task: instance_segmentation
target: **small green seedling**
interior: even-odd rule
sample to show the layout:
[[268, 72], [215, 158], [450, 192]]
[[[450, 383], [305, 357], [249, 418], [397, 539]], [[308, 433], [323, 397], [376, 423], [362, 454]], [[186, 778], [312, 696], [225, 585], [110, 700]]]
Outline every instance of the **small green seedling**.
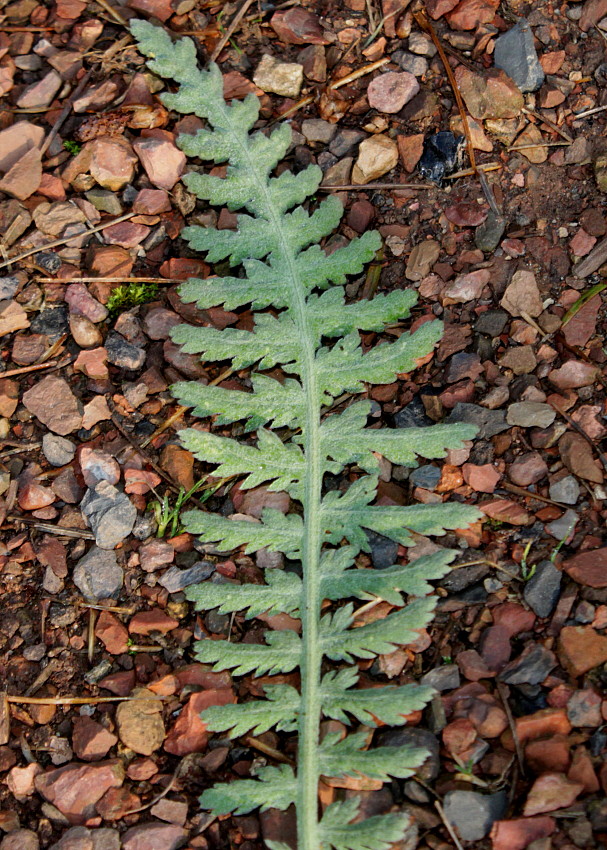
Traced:
[[[182, 529], [180, 517], [181, 510], [185, 506], [192, 496], [205, 486], [208, 477], [204, 477], [194, 484], [192, 488], [187, 491], [182, 486], [171, 505], [171, 496], [167, 490], [162, 497], [154, 490], [157, 500], [150, 503], [148, 509], [152, 511], [158, 527], [156, 537], [163, 538], [168, 533], [169, 538], [176, 536]], [[206, 501], [222, 482], [208, 489], [203, 495], [201, 501]]]
[[109, 313], [112, 317], [123, 311], [148, 302], [153, 300], [157, 297], [159, 290], [158, 284], [151, 282], [131, 282], [131, 283], [119, 285], [112, 290], [106, 305]]

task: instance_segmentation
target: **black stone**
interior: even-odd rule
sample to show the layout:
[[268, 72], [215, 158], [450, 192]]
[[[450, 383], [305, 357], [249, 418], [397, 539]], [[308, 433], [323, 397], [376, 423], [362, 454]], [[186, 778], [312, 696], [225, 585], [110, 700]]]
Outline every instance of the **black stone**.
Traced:
[[46, 335], [52, 343], [53, 342], [69, 331], [68, 309], [66, 305], [61, 305], [56, 307], [43, 310], [31, 320], [30, 328], [32, 332]]
[[538, 563], [534, 574], [526, 583], [524, 589], [524, 599], [538, 617], [544, 618], [550, 615], [558, 602], [562, 578], [562, 574], [551, 561], [545, 560]]
[[382, 535], [370, 530], [366, 530], [367, 537], [371, 548], [371, 557], [373, 565], [376, 569], [385, 569], [395, 564], [398, 552], [399, 544]]
[[480, 315], [475, 324], [474, 329], [477, 333], [484, 334], [492, 338], [500, 336], [504, 329], [508, 320], [508, 315], [505, 311], [499, 310], [488, 310]]
[[460, 167], [462, 154], [465, 147], [465, 136], [456, 136], [450, 131], [441, 131], [427, 137], [424, 141], [424, 149], [418, 165], [418, 170], [421, 177], [440, 185], [445, 177]]
[[452, 411], [447, 421], [448, 423], [463, 422], [477, 425], [479, 429], [477, 437], [481, 439], [487, 439], [506, 430], [510, 427], [506, 421], [505, 412], [497, 410], [491, 410], [469, 403], [458, 402]]
[[420, 397], [416, 396], [411, 402], [395, 414], [394, 419], [394, 423], [397, 428], [426, 427], [434, 424], [431, 419], [427, 416], [423, 403]]

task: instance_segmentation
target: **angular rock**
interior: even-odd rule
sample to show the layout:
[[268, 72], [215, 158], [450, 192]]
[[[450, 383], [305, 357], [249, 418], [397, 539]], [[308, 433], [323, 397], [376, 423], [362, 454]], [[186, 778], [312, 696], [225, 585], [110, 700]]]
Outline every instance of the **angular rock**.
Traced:
[[199, 561], [189, 568], [185, 569], [180, 569], [177, 567], [170, 567], [157, 582], [170, 593], [176, 593], [194, 584], [200, 583], [210, 577], [215, 570], [215, 565], [207, 561]]
[[110, 788], [120, 787], [124, 779], [124, 769], [120, 760], [107, 760], [109, 761], [84, 765], [73, 763], [47, 772], [37, 776], [35, 782], [36, 790], [65, 816], [70, 823], [78, 825], [85, 822], [96, 814], [95, 805]]
[[375, 180], [393, 169], [398, 164], [398, 145], [386, 135], [378, 134], [364, 140], [359, 147], [358, 157], [352, 171], [352, 183], [357, 184], [366, 184]]
[[496, 40], [494, 52], [494, 64], [497, 68], [501, 68], [517, 85], [522, 92], [536, 91], [544, 81], [545, 75], [538, 58], [531, 29], [526, 21], [520, 20], [513, 27]]
[[298, 97], [303, 81], [303, 67], [296, 63], [286, 63], [268, 54], [264, 54], [254, 74], [253, 81], [263, 92], [272, 92], [281, 96], [294, 98]]
[[562, 565], [562, 570], [568, 574], [571, 578], [579, 584], [595, 588], [602, 588], [607, 587], [607, 548], [601, 548], [582, 552], [564, 561]]
[[112, 549], [125, 539], [132, 530], [137, 516], [137, 510], [128, 497], [106, 481], [102, 481], [94, 487], [88, 490], [82, 502], [81, 510], [95, 536], [97, 546], [101, 549]]
[[447, 792], [443, 802], [445, 817], [456, 829], [463, 841], [478, 841], [488, 835], [495, 821], [504, 816], [508, 807], [507, 793], [503, 791], [490, 795], [486, 795], [471, 791], [456, 790]]
[[133, 180], [137, 158], [129, 141], [124, 136], [103, 136], [90, 143], [91, 147], [91, 162], [89, 170], [91, 175], [100, 186], [113, 192], [119, 191]]
[[491, 278], [491, 272], [487, 269], [480, 269], [475, 271], [463, 274], [458, 276], [443, 289], [442, 294], [443, 304], [447, 305], [457, 303], [466, 303], [480, 298], [482, 291]]
[[524, 313], [536, 319], [543, 311], [543, 304], [534, 274], [525, 270], [515, 272], [510, 283], [506, 289], [500, 303], [512, 316], [519, 316]]
[[470, 113], [477, 120], [509, 118], [514, 118], [519, 115], [524, 105], [523, 95], [514, 82], [502, 71], [494, 68], [485, 74], [474, 72], [459, 65], [454, 73], [463, 98]]
[[0, 337], [18, 330], [24, 329], [31, 326], [26, 313], [22, 306], [15, 301], [9, 300], [0, 301]]
[[117, 737], [111, 733], [101, 724], [86, 716], [76, 717], [73, 724], [72, 741], [73, 749], [78, 758], [84, 761], [96, 761], [105, 757], [109, 751], [118, 741]]
[[551, 670], [557, 665], [555, 654], [540, 644], [530, 643], [520, 656], [509, 663], [500, 673], [498, 678], [506, 683], [516, 685], [525, 684], [534, 685], [543, 682]]
[[367, 89], [367, 96], [370, 107], [384, 113], [391, 114], [396, 113], [418, 93], [420, 86], [414, 75], [408, 72], [389, 72], [379, 75], [371, 81]]
[[127, 369], [131, 371], [137, 371], [142, 368], [145, 363], [146, 357], [146, 352], [142, 349], [128, 342], [122, 335], [115, 332], [110, 332], [107, 337], [105, 343], [105, 347], [108, 362], [120, 368]]
[[74, 570], [73, 581], [86, 599], [94, 601], [118, 596], [123, 586], [124, 576], [122, 568], [118, 565], [115, 552], [93, 546], [88, 553], [79, 560]]
[[561, 664], [568, 671], [571, 676], [575, 678], [607, 662], [607, 636], [600, 634], [590, 626], [566, 626], [560, 631], [558, 653]]
[[172, 190], [184, 171], [186, 160], [185, 154], [175, 146], [171, 140], [164, 138], [140, 138], [134, 142], [133, 147], [142, 164], [151, 183], [157, 187], [168, 191]]
[[540, 618], [548, 617], [556, 607], [560, 594], [562, 575], [550, 560], [543, 560], [536, 565], [535, 574], [524, 584], [524, 598], [527, 603]]
[[122, 837], [122, 850], [176, 850], [184, 845], [187, 841], [189, 831], [177, 825], [153, 821], [135, 825], [128, 829]]
[[556, 829], [556, 821], [547, 815], [535, 817], [523, 818], [495, 822], [491, 831], [492, 846], [493, 850], [524, 850], [532, 843], [548, 837], [553, 834]]
[[595, 381], [597, 374], [597, 367], [590, 363], [572, 359], [564, 363], [560, 368], [551, 371], [548, 376], [549, 381], [558, 389], [562, 390], [567, 389], [574, 389], [591, 385]]
[[40, 844], [37, 834], [31, 830], [19, 828], [20, 829], [13, 830], [4, 837], [0, 843], [0, 850], [39, 850]]
[[158, 632], [164, 634], [171, 631], [179, 626], [179, 621], [157, 608], [152, 610], [141, 612], [135, 615], [131, 620], [129, 624], [129, 631], [134, 634], [148, 635], [154, 632]]
[[508, 424], [521, 427], [529, 427], [548, 428], [554, 421], [556, 417], [556, 412], [550, 405], [539, 402], [518, 402], [509, 405], [506, 416]]
[[289, 44], [308, 44], [321, 45], [329, 43], [317, 16], [307, 8], [296, 7], [281, 11], [275, 12], [270, 21], [270, 25], [274, 30], [282, 42]]
[[82, 409], [80, 403], [73, 393], [65, 380], [53, 375], [49, 375], [41, 380], [23, 395], [23, 403], [27, 409], [52, 431], [59, 435], [64, 436], [77, 430], [82, 426]]
[[42, 177], [42, 165], [41, 154], [38, 148], [32, 148], [27, 151], [17, 160], [0, 180], [0, 191], [20, 200], [25, 200], [35, 193], [39, 187]]
[[107, 611], [101, 611], [95, 627], [95, 634], [102, 642], [109, 653], [113, 655], [118, 655], [127, 652], [129, 636], [128, 631], [124, 625], [118, 620], [116, 616]]
[[6, 172], [32, 148], [40, 148], [44, 139], [45, 133], [43, 127], [26, 121], [19, 121], [0, 132], [0, 172]]
[[582, 784], [570, 781], [564, 774], [556, 773], [547, 773], [537, 779], [533, 785], [527, 797], [523, 811], [523, 814], [527, 817], [554, 811], [567, 807], [573, 803], [584, 789]]
[[201, 713], [206, 709], [212, 706], [225, 705], [235, 703], [236, 699], [232, 688], [212, 688], [207, 690], [192, 694], [166, 738], [164, 749], [168, 752], [178, 756], [182, 756], [195, 752], [200, 752], [206, 749], [208, 738], [206, 723], [201, 719]]
[[439, 243], [435, 240], [425, 240], [415, 245], [409, 256], [405, 271], [405, 275], [408, 280], [415, 281], [421, 280], [429, 274], [432, 267], [438, 259], [441, 250]]
[[508, 429], [509, 427], [503, 411], [489, 410], [473, 404], [458, 402], [453, 409], [447, 421], [450, 423], [455, 422], [463, 422], [476, 425], [479, 429], [478, 434], [478, 439], [488, 439]]
[[591, 445], [579, 434], [567, 432], [560, 439], [558, 445], [562, 460], [569, 471], [581, 478], [598, 484], [602, 483], [604, 476], [601, 468], [595, 460]]
[[93, 488], [101, 481], [107, 481], [111, 484], [116, 484], [120, 478], [120, 468], [117, 462], [112, 456], [100, 449], [93, 449], [85, 446], [81, 449], [79, 457], [81, 470], [86, 486]]

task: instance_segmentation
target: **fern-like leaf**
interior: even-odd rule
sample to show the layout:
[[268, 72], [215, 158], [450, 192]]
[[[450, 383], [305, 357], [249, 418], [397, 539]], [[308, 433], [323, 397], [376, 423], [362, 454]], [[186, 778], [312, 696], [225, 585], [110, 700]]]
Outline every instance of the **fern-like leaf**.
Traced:
[[[196, 416], [209, 418], [209, 428], [181, 431], [181, 441], [202, 463], [214, 465], [216, 476], [240, 476], [240, 486], [287, 490], [296, 506], [287, 515], [266, 508], [259, 521], [237, 514], [230, 517], [190, 510], [181, 517], [187, 531], [223, 551], [277, 551], [295, 561], [295, 573], [266, 569], [264, 585], [208, 582], [186, 594], [199, 609], [258, 616], [285, 612], [301, 619], [301, 636], [292, 630], [267, 632], [264, 645], [207, 639], [196, 643], [197, 659], [238, 675], [300, 672], [301, 689], [283, 683], [266, 686], [266, 699], [210, 709], [203, 714], [210, 729], [235, 736], [275, 729], [298, 732], [297, 767], [264, 767], [255, 778], [215, 786], [202, 793], [201, 804], [219, 814], [244, 814], [256, 808], [297, 806], [297, 850], [386, 850], [409, 833], [410, 819], [397, 813], [359, 822], [356, 799], [332, 804], [319, 822], [317, 794], [320, 775], [406, 778], [426, 757], [423, 751], [384, 747], [367, 749], [367, 736], [355, 732], [341, 741], [328, 735], [321, 744], [319, 730], [323, 716], [351, 723], [398, 725], [430, 701], [431, 690], [413, 685], [360, 689], [357, 667], [325, 672], [324, 663], [370, 659], [413, 641], [430, 620], [435, 605], [430, 582], [444, 576], [453, 555], [443, 551], [382, 570], [357, 568], [357, 554], [369, 551], [368, 529], [410, 547], [418, 535], [442, 535], [479, 519], [479, 512], [459, 504], [391, 506], [376, 504], [380, 457], [413, 468], [419, 459], [436, 460], [473, 437], [474, 429], [465, 424], [411, 429], [379, 429], [368, 426], [369, 401], [356, 402], [338, 414], [330, 408], [343, 393], [362, 393], [372, 384], [392, 383], [424, 362], [441, 336], [441, 322], [423, 321], [413, 333], [401, 326], [416, 304], [415, 292], [399, 290], [350, 304], [343, 289], [349, 275], [359, 275], [381, 246], [379, 234], [369, 232], [327, 255], [322, 244], [338, 225], [344, 210], [338, 197], [307, 201], [321, 185], [322, 171], [315, 165], [295, 174], [278, 166], [288, 152], [293, 134], [286, 123], [264, 133], [253, 130], [259, 118], [259, 101], [253, 95], [228, 104], [223, 99], [223, 76], [214, 64], [204, 71], [197, 68], [195, 44], [186, 38], [173, 43], [166, 31], [137, 20], [131, 26], [152, 71], [179, 84], [162, 96], [166, 108], [202, 118], [201, 129], [176, 141], [186, 155], [204, 163], [227, 163], [223, 177], [199, 167], [182, 179], [200, 201], [236, 212], [236, 229], [188, 226], [180, 233], [192, 250], [204, 252], [209, 264], [226, 260], [236, 270], [229, 276], [187, 281], [180, 288], [181, 297], [203, 309], [219, 306], [232, 310], [250, 306], [253, 321], [244, 328], [176, 327], [172, 340], [207, 362], [230, 363], [242, 390], [183, 381], [171, 388], [176, 398]], [[382, 619], [355, 628], [353, 605], [345, 600], [383, 598], [398, 609]], [[323, 492], [326, 473], [338, 474], [346, 467], [351, 483], [347, 490]], [[360, 331], [381, 333], [391, 324], [390, 339], [377, 339], [369, 351], [363, 350]], [[233, 423], [246, 435], [240, 443], [212, 430]], [[267, 841], [268, 850], [286, 850], [285, 843]], [[276, 369], [272, 378], [259, 370]]]
[[203, 719], [211, 731], [224, 732], [229, 731], [234, 738], [250, 732], [258, 736], [274, 727], [279, 731], [291, 731], [295, 728], [300, 704], [300, 695], [296, 689], [287, 685], [266, 685], [264, 691], [268, 699], [232, 705], [209, 707], [203, 714]]
[[393, 814], [373, 816], [361, 822], [352, 822], [358, 815], [358, 801], [354, 798], [341, 802], [333, 803], [327, 808], [320, 825], [321, 849], [326, 850], [333, 848], [337, 850], [389, 850], [396, 843], [404, 839], [412, 829], [412, 820], [407, 814]]
[[269, 808], [286, 809], [296, 800], [296, 783], [292, 768], [285, 765], [277, 767], [266, 767], [259, 770], [255, 779], [242, 780], [238, 784], [230, 783], [220, 783], [204, 791], [200, 801], [203, 808], [211, 810], [219, 814], [227, 814], [231, 812], [237, 815], [244, 815], [257, 808], [263, 811]]

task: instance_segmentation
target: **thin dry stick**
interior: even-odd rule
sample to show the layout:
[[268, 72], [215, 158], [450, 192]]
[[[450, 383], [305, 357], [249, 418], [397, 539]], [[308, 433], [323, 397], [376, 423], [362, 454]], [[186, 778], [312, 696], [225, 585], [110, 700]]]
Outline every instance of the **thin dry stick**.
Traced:
[[81, 607], [102, 611], [106, 611], [114, 613], [130, 615], [134, 613], [135, 609], [134, 607], [112, 606], [94, 603], [90, 603], [83, 600], [77, 600], [76, 604]]
[[559, 135], [566, 141], [573, 144], [573, 139], [561, 128], [547, 117], [536, 111], [527, 107], [523, 107], [522, 112], [532, 116], [543, 123]]
[[56, 658], [51, 660], [48, 664], [31, 685], [25, 692], [26, 697], [32, 696], [50, 677], [52, 675], [61, 668], [62, 662]]
[[516, 728], [516, 726], [508, 700], [508, 694], [502, 682], [496, 679], [496, 684], [499, 696], [506, 714], [510, 730], [512, 735], [518, 762], [519, 768], [523, 777], [525, 776], [525, 769], [523, 753], [521, 743]]
[[69, 115], [72, 109], [73, 103], [77, 97], [81, 94], [88, 82], [93, 72], [93, 67], [91, 67], [82, 78], [66, 102], [54, 124], [47, 136], [40, 150], [42, 156], [46, 152], [58, 133], [61, 127]]
[[436, 809], [442, 821], [455, 845], [458, 850], [464, 850], [464, 849], [452, 825], [446, 816], [441, 803], [435, 799], [434, 804]]
[[506, 482], [504, 482], [499, 485], [513, 494], [540, 501], [546, 504], [552, 505], [560, 508], [565, 509], [563, 505], [537, 493], [533, 493], [528, 490]]
[[92, 532], [81, 529], [65, 528], [48, 523], [40, 522], [32, 518], [13, 515], [8, 515], [6, 518], [7, 521], [25, 523], [30, 525], [36, 529], [59, 536], [71, 537], [76, 539], [80, 538], [94, 541], [95, 537]]
[[123, 697], [119, 696], [107, 697], [75, 697], [71, 696], [67, 697], [30, 697], [6, 694], [6, 699], [9, 703], [22, 704], [45, 705], [81, 705], [96, 704], [127, 701], [156, 700], [160, 701], [164, 699], [162, 696], [129, 696]]
[[607, 104], [602, 106], [596, 107], [577, 114], [573, 117], [576, 119], [584, 118], [603, 111], [607, 110]]
[[215, 62], [223, 49], [230, 39], [254, 0], [244, 0], [244, 1], [239, 10], [230, 23], [224, 35], [220, 40], [211, 54], [210, 61]]
[[249, 746], [268, 756], [278, 762], [291, 765], [295, 765], [293, 761], [279, 751], [256, 738], [252, 736], [247, 736], [245, 739], [245, 743]]
[[128, 29], [129, 25], [127, 21], [118, 10], [113, 7], [105, 0], [94, 0], [100, 6], [119, 24], [123, 26]]
[[[86, 277], [75, 277], [65, 281], [70, 284], [77, 283], [90, 283], [94, 282], [99, 283], [149, 283], [166, 284], [170, 285], [184, 283], [184, 279], [149, 277], [102, 277], [88, 276]], [[36, 277], [36, 282], [41, 283], [58, 283], [57, 277]], [[8, 373], [3, 373], [3, 377], [7, 374]]]
[[[65, 244], [78, 237], [72, 235], [67, 237], [61, 238], [29, 250], [19, 255], [10, 258], [0, 264], [0, 268], [16, 263], [34, 254]], [[89, 230], [87, 234], [93, 234], [102, 231], [108, 227], [126, 220], [138, 214], [132, 211], [109, 221], [105, 222]]]
[[550, 142], [546, 141], [542, 141], [542, 142], [517, 145], [510, 146], [506, 149], [509, 151], [513, 151], [546, 147], [570, 146], [570, 143], [565, 141], [554, 141]]
[[438, 52], [445, 69], [449, 82], [453, 91], [461, 118], [471, 167], [478, 178], [488, 203], [495, 216], [502, 217], [496, 203], [495, 198], [483, 173], [478, 169], [465, 106], [454, 74], [440, 40], [423, 9], [413, 13], [415, 19], [422, 29], [429, 34]]
[[361, 190], [365, 191], [382, 190], [396, 190], [400, 189], [429, 190], [436, 189], [436, 185], [430, 184], [404, 183], [370, 183], [368, 184], [346, 184], [333, 186], [323, 185], [318, 186], [318, 190], [327, 192], [336, 191], [348, 191]]
[[54, 367], [58, 365], [58, 361], [51, 361], [46, 363], [16, 368], [2, 373], [2, 378], [6, 378], [24, 374], [31, 372]]

